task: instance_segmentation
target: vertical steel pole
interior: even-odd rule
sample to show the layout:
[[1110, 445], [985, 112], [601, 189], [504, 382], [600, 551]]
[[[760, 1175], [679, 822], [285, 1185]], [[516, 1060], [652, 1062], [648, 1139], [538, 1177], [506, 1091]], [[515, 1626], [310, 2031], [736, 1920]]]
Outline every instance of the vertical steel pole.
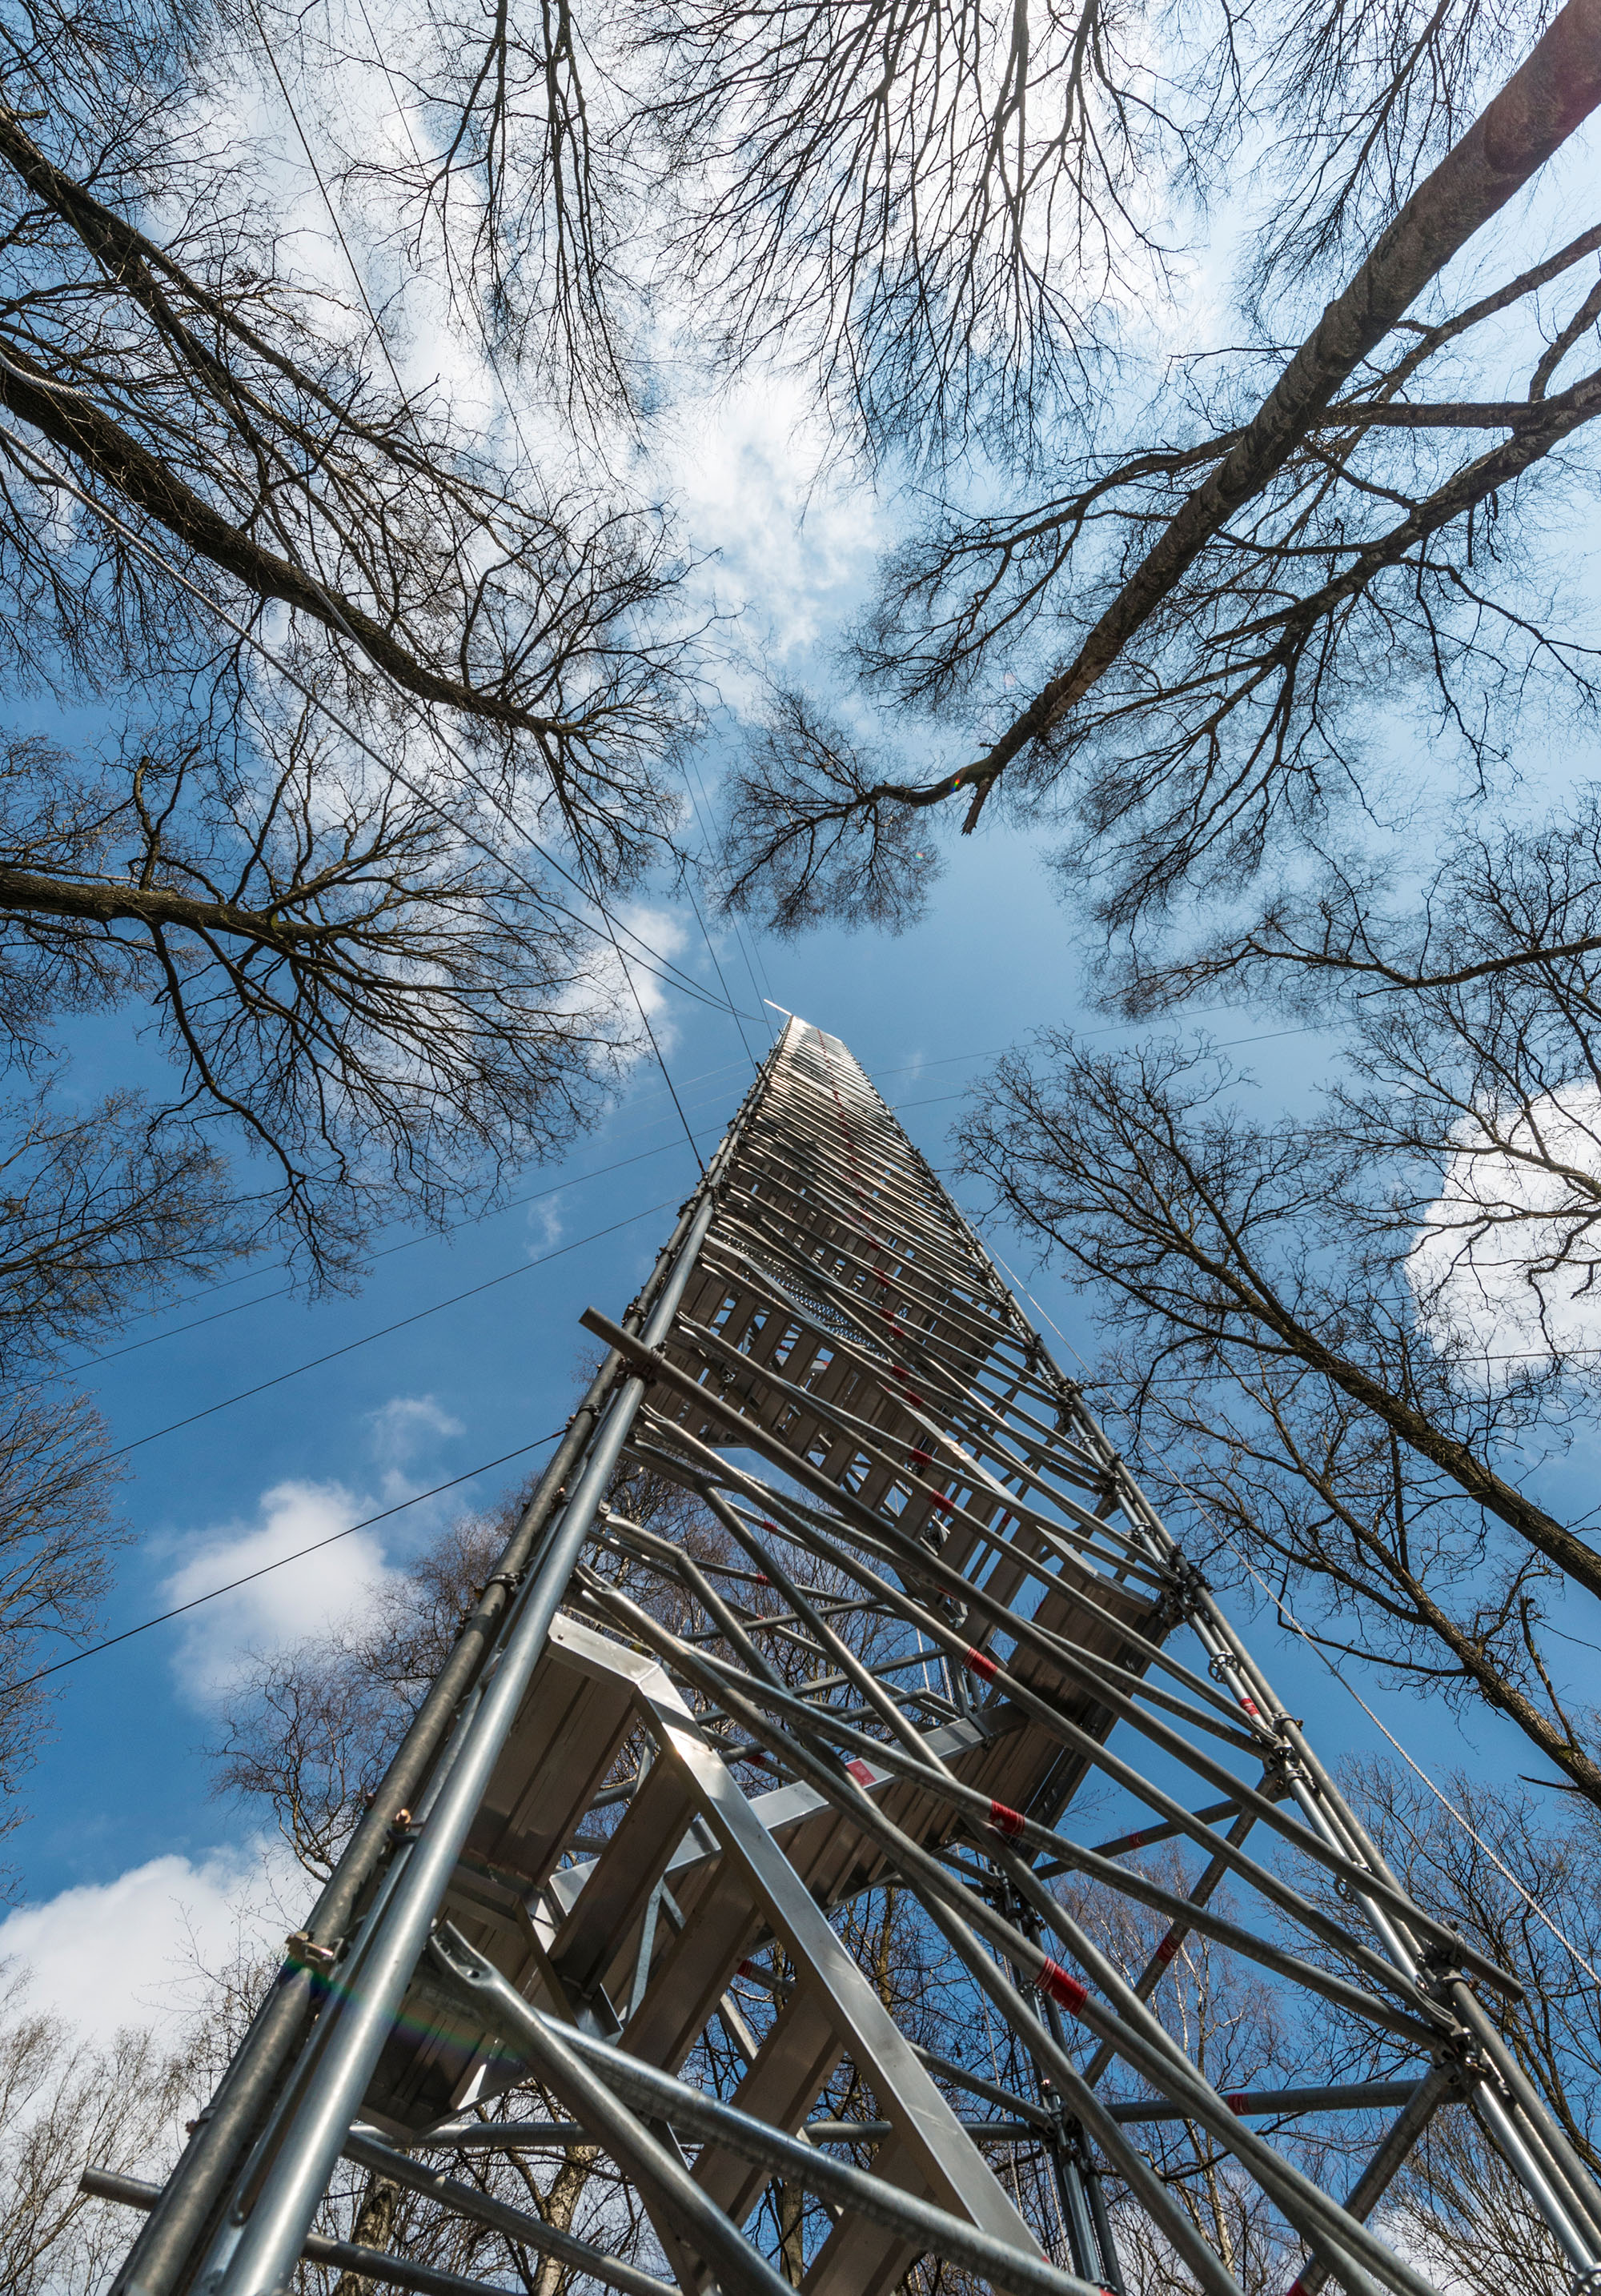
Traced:
[[[541, 1566], [520, 1595], [499, 1660], [433, 1809], [393, 1889], [380, 1930], [363, 1954], [353, 1989], [328, 2013], [334, 2020], [310, 2088], [280, 2142], [278, 2152], [221, 2280], [219, 2296], [279, 2296], [291, 2278], [306, 2236], [360, 2106], [456, 1865], [644, 1394], [646, 1383], [632, 1375], [617, 1390], [601, 1422], [580, 1477]], [[707, 1182], [684, 1244], [645, 1328], [646, 1343], [658, 1344], [669, 1327], [715, 1210], [712, 1185]]]
[[[380, 1786], [304, 1924], [302, 1948], [319, 1959], [338, 1950], [366, 1889], [391, 1849], [390, 1822], [401, 1808], [415, 1808], [462, 1704], [497, 1640], [515, 1586], [526, 1570], [596, 1426], [620, 1360], [609, 1350], [448, 1657], [404, 1737]], [[321, 1976], [310, 1957], [289, 1960], [260, 2009], [113, 2284], [111, 2296], [167, 2296], [186, 2285], [209, 2241], [219, 2209], [317, 2005]], [[636, 1330], [678, 1257], [699, 1200], [697, 1195], [685, 1209], [625, 1324]], [[754, 1091], [708, 1168], [721, 1168]]]
[[[361, 1955], [356, 1992], [325, 2013], [334, 2021], [308, 2093], [295, 2113], [219, 2284], [227, 2291], [275, 2291], [289, 2282], [305, 2234], [359, 2104], [467, 1831], [641, 1399], [645, 1383], [630, 1377], [615, 1391], [602, 1417], [574, 1425], [541, 1485], [554, 1507], [557, 1468], [570, 1472], [588, 1443], [585, 1470], [532, 1578], [523, 1586], [465, 1741], [382, 1911], [382, 1926]], [[711, 1160], [652, 1280], [652, 1307], [644, 1334], [653, 1345], [668, 1332], [715, 1211], [717, 1185], [782, 1051], [782, 1037]], [[172, 2234], [185, 2235], [191, 2260], [206, 2227], [207, 2214], [191, 2203]], [[127, 2296], [161, 2296], [174, 2276], [170, 2267], [163, 2280], [127, 2274]], [[239, 2131], [223, 2174], [234, 2169], [250, 2129]], [[251, 2120], [258, 2123], [272, 2088], [259, 2084]], [[304, 2017], [280, 2049], [275, 2081]], [[617, 1359], [611, 1357], [596, 1384], [614, 1378]], [[369, 1813], [385, 1833], [392, 1813]], [[456, 1685], [453, 1708], [469, 1685]], [[428, 1706], [440, 1702], [438, 1684]]]
[[[198, 2120], [192, 2139], [114, 2282], [111, 2296], [164, 2296], [185, 2284], [203, 2245], [218, 2209], [316, 2005], [321, 1979], [311, 1958], [292, 1958], [284, 1964], [218, 2090]], [[617, 1365], [612, 1357], [591, 1388], [449, 1656], [300, 1933], [304, 1955], [332, 1956], [342, 1942], [357, 1904], [390, 1848], [390, 1822], [400, 1808], [414, 1806], [464, 1700], [491, 1647], [519, 1576], [596, 1423], [599, 1406]]]

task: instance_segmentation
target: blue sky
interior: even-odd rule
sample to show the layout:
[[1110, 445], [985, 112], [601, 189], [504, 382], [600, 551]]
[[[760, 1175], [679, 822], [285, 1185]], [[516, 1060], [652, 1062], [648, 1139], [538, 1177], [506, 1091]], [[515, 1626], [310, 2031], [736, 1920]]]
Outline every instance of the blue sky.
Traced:
[[[591, 1302], [615, 1313], [632, 1296], [696, 1168], [658, 1071], [642, 1063], [605, 1123], [555, 1169], [530, 1175], [513, 1193], [543, 1192], [447, 1239], [392, 1237], [358, 1294], [309, 1305], [277, 1296], [271, 1271], [129, 1325], [85, 1376], [133, 1469], [124, 1498], [132, 1537], [104, 1625], [110, 1634], [285, 1551], [535, 1441], [564, 1422], [591, 1350], [577, 1318]], [[310, 1628], [356, 1603], [374, 1573], [401, 1565], [457, 1506], [492, 1500], [523, 1471], [517, 1463], [487, 1473], [222, 1602], [86, 1661], [62, 1677], [56, 1733], [26, 1788], [33, 1816], [8, 1847], [22, 1874], [23, 1909], [0, 1928], [0, 1948], [36, 1962], [41, 1995], [91, 2020], [157, 2006], [188, 1925], [210, 1950], [226, 1936], [229, 1898], [249, 1886], [261, 1814], [220, 1804], [212, 1794], [215, 1692], [243, 1644]], [[937, 1167], [965, 1086], [989, 1056], [1045, 1021], [1106, 1026], [1085, 1004], [1072, 931], [1036, 850], [1015, 835], [992, 831], [958, 847], [921, 923], [899, 939], [828, 932], [757, 952], [772, 997], [845, 1039]], [[718, 606], [736, 616], [746, 661], [727, 681], [733, 701], [754, 688], [757, 664], [803, 671], [858, 603], [889, 525], [875, 498], [800, 428], [795, 394], [761, 383], [684, 418], [668, 472]], [[734, 1021], [669, 992], [655, 1012], [671, 1072], [703, 1151], [712, 1146], [751, 1071]], [[1523, 1742], [1486, 1717], [1467, 1737], [1441, 1708], [1362, 1682], [1363, 1693], [1424, 1762], [1509, 1775], [1535, 1767]], [[1263, 1622], [1252, 1633], [1329, 1757], [1383, 1745], [1373, 1726], [1306, 1652]], [[1256, 1071], [1270, 1107], [1310, 1091], [1327, 1059], [1318, 1037], [1235, 1012], [1203, 1023]], [[710, 961], [687, 906], [662, 902], [636, 922], [694, 976], [715, 986]], [[1085, 1303], [1047, 1275], [1030, 1284], [1071, 1347], [1095, 1351]], [[1597, 1460], [1589, 1446], [1548, 1479], [1553, 1498], [1587, 1507]], [[86, 1066], [114, 1068], [122, 1056], [121, 1021], [85, 1033]], [[746, 1013], [760, 1014], [739, 949], [719, 936], [724, 970]]]
[[[642, 1064], [610, 1119], [556, 1170], [530, 1176], [525, 1187], [554, 1190], [444, 1239], [426, 1238], [378, 1259], [360, 1295], [308, 1305], [274, 1298], [271, 1273], [131, 1324], [91, 1378], [117, 1441], [126, 1444], [340, 1348], [350, 1351], [134, 1451], [126, 1508], [135, 1535], [106, 1622], [108, 1632], [544, 1435], [566, 1418], [588, 1346], [577, 1318], [591, 1301], [616, 1312], [633, 1293], [694, 1173], [690, 1152], [657, 1070]], [[87, 1660], [63, 1677], [56, 1735], [29, 1784], [33, 1816], [15, 1842], [29, 1906], [0, 1932], [0, 1945], [39, 1962], [42, 1990], [87, 2016], [158, 2007], [189, 1931], [218, 1951], [230, 1893], [248, 1889], [259, 1814], [220, 1804], [212, 1794], [213, 1695], [243, 1642], [267, 1642], [349, 1608], [373, 1571], [401, 1563], [456, 1505], [491, 1498], [519, 1472], [513, 1464], [270, 1577], [252, 1590]], [[1081, 1004], [1065, 920], [1038, 863], [1018, 840], [992, 837], [963, 849], [922, 924], [899, 939], [830, 934], [759, 950], [775, 998], [845, 1038], [937, 1166], [964, 1087], [987, 1055], [1043, 1021], [1105, 1021]], [[656, 1013], [674, 1080], [703, 1149], [710, 1149], [751, 1072], [733, 1021], [672, 996]], [[1383, 1742], [1340, 1687], [1265, 1624], [1255, 1632], [1330, 1756]], [[1318, 1038], [1232, 1013], [1204, 1024], [1256, 1065], [1265, 1096], [1295, 1095], [1313, 1086], [1326, 1054]], [[1471, 1749], [1440, 1710], [1365, 1683], [1364, 1693], [1424, 1760], [1449, 1767]], [[1029, 1276], [1030, 1288], [1069, 1341], [1094, 1352], [1084, 1303], [1055, 1280]], [[1531, 1766], [1521, 1743], [1487, 1721], [1474, 1729], [1474, 1760], [1507, 1774]], [[368, 1335], [486, 1283], [494, 1287], [369, 1341]], [[684, 932], [679, 962], [710, 980], [705, 947]], [[722, 945], [725, 970], [755, 1009], [737, 948]], [[637, 1160], [601, 1178], [582, 1177], [625, 1157]]]

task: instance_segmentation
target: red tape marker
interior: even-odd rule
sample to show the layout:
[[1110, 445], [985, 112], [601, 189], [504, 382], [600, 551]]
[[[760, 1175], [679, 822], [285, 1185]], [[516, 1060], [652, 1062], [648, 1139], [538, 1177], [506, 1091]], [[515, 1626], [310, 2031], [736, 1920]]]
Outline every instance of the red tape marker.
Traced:
[[1226, 2094], [1224, 2100], [1236, 2118], [1243, 2116], [1246, 2111], [1247, 2098], [1244, 2093]]
[[974, 1647], [970, 1647], [965, 1654], [963, 1662], [967, 1670], [989, 1682], [996, 1681], [999, 1670], [996, 1661]]
[[1015, 1809], [998, 1800], [991, 1800], [989, 1823], [994, 1829], [1009, 1838], [1015, 1839], [1022, 1833], [1024, 1823], [1022, 1814]]
[[1047, 1959], [1035, 1980], [1037, 1988], [1045, 1992], [1060, 2006], [1071, 2014], [1077, 2014], [1088, 1997], [1088, 1988], [1054, 1960]]
[[1179, 1940], [1174, 1933], [1170, 1932], [1161, 1942], [1155, 1949], [1154, 1958], [1159, 1964], [1165, 1966], [1178, 1951]]

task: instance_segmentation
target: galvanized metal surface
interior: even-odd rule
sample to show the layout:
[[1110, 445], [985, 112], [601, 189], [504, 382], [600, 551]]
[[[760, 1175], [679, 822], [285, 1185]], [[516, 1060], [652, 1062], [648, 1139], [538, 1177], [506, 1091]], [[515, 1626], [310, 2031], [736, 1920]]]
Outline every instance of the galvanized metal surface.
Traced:
[[[587, 1317], [611, 1351], [488, 1608], [396, 1775], [418, 1818], [390, 1836], [384, 1795], [345, 1883], [329, 1895], [122, 2274], [120, 2296], [278, 2296], [305, 2256], [339, 2251], [313, 2224], [341, 2158], [378, 2168], [514, 2240], [516, 2210], [418, 2162], [577, 2143], [599, 2147], [649, 2217], [654, 2257], [582, 2260], [564, 2231], [544, 2252], [612, 2284], [768, 2292], [800, 2276], [811, 2296], [880, 2296], [946, 2256], [994, 2287], [1064, 2296], [1122, 2286], [1117, 2227], [1141, 2224], [1202, 2289], [1239, 2296], [1232, 2266], [1153, 2167], [1141, 2130], [1180, 2121], [1305, 2245], [1301, 2284], [1431, 2296], [1428, 2282], [1367, 2220], [1437, 2110], [1474, 2111], [1539, 2206], [1578, 2279], [1601, 2263], [1601, 2194], [1505, 2048], [1486, 2004], [1517, 1983], [1408, 1898], [1244, 1644], [847, 1050], [804, 1021], [791, 1021], [629, 1318]], [[1252, 1963], [1270, 1984], [1389, 2038], [1391, 2078], [1242, 2096], [1218, 2094], [1160, 2006], [1194, 1940]], [[915, 2042], [842, 1936], [842, 1908], [892, 1883], [1008, 2040], [1012, 2086]], [[1258, 2120], [1394, 2107], [1343, 2204]], [[645, 1472], [700, 1509], [710, 1532], [699, 1551], [624, 1506], [618, 1478]], [[1155, 1949], [1125, 1968], [1091, 1918], [1086, 1890], [1161, 1918]], [[874, 2109], [844, 2124], [819, 2106], [838, 2068], [851, 2068]], [[778, 2251], [772, 2195], [811, 2191], [812, 2212]], [[1179, 1881], [1129, 1859], [1170, 1841], [1199, 1855]], [[1075, 1817], [1091, 1784], [1121, 1805], [1121, 1832]], [[419, 2290], [451, 2280], [397, 2256], [388, 2276]], [[530, 2084], [571, 2120], [527, 2117]]]

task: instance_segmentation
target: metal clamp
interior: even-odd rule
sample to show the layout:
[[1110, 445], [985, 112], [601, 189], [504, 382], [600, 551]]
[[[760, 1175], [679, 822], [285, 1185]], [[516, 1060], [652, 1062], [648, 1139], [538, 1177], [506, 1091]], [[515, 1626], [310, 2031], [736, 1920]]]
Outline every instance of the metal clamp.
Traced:
[[319, 1971], [330, 1969], [339, 1958], [339, 1948], [321, 1944], [313, 1939], [306, 1930], [300, 1930], [290, 1934], [284, 1941], [291, 1963]]

